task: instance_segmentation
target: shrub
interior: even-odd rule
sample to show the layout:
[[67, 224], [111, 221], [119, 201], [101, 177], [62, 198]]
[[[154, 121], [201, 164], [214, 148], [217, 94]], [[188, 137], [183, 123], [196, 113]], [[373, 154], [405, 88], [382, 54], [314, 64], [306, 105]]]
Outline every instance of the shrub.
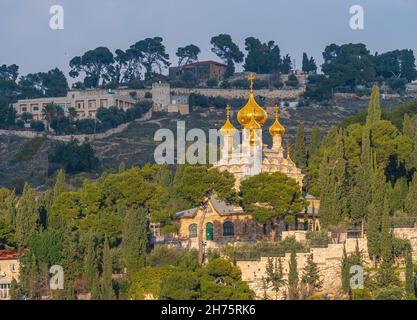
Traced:
[[45, 131], [45, 126], [44, 122], [35, 120], [32, 120], [30, 124], [30, 127], [34, 130], [38, 132], [42, 132]]

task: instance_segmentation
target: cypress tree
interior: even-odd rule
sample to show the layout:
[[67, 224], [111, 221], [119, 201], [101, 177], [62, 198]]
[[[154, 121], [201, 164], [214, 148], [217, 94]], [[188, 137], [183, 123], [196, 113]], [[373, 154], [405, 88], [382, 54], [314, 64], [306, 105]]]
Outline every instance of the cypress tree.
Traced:
[[301, 122], [298, 127], [296, 135], [295, 143], [291, 154], [294, 161], [297, 165], [298, 167], [303, 169], [307, 167], [307, 152], [305, 142], [304, 124], [305, 123]]
[[65, 299], [70, 300], [75, 300], [75, 279], [79, 276], [82, 266], [78, 252], [78, 238], [77, 234], [73, 233], [70, 226], [67, 226], [65, 233], [63, 245], [62, 258], [60, 263], [64, 269], [65, 273], [64, 272]]
[[313, 294], [316, 291], [321, 289], [323, 284], [321, 280], [320, 279], [320, 271], [317, 265], [314, 261], [314, 257], [312, 253], [307, 259], [307, 261], [305, 266], [303, 270], [302, 281], [302, 283], [306, 285], [308, 287], [309, 295]]
[[386, 180], [383, 168], [379, 167], [381, 168], [376, 168], [372, 174], [372, 179], [371, 183], [372, 187], [372, 191], [371, 202], [368, 208], [367, 227], [368, 253], [375, 264], [380, 253], [380, 239], [381, 221], [382, 213], [384, 209], [384, 202], [386, 195]]
[[145, 265], [145, 258], [148, 242], [146, 210], [142, 208], [136, 209], [132, 208], [127, 210], [125, 218], [122, 239], [122, 249], [124, 261], [129, 275], [131, 275]]
[[21, 292], [19, 284], [16, 280], [17, 279], [13, 278], [11, 283], [9, 295], [10, 295], [10, 300], [20, 300], [21, 298]]
[[311, 141], [309, 151], [309, 159], [316, 157], [319, 154], [321, 142], [321, 137], [319, 125], [315, 124], [312, 129], [311, 136]]
[[379, 272], [378, 279], [378, 283], [381, 288], [386, 288], [390, 286], [394, 286], [399, 284], [399, 281], [395, 274], [393, 266], [394, 259], [393, 250], [392, 238], [391, 231], [391, 225], [389, 211], [389, 205], [388, 200], [384, 201], [384, 206], [382, 219], [381, 240], [381, 254], [382, 262], [378, 271]]
[[296, 249], [294, 244], [291, 251], [291, 252], [289, 264], [288, 285], [288, 299], [291, 300], [296, 300], [299, 298], [298, 293], [298, 282], [299, 280], [298, 275], [297, 264]]
[[411, 117], [406, 113], [404, 114], [403, 125], [403, 134], [411, 138], [412, 140], [415, 137], [417, 129], [415, 128], [415, 124]]
[[320, 166], [319, 179], [321, 194], [321, 204], [320, 213], [322, 225], [326, 227], [336, 225], [343, 220], [347, 216], [349, 211], [347, 195], [348, 195], [347, 182], [347, 161], [345, 157], [344, 143], [342, 131], [336, 135], [335, 150], [332, 157], [324, 156]]
[[16, 214], [16, 234], [15, 232], [16, 239], [20, 247], [27, 247], [30, 236], [36, 231], [37, 227], [37, 223], [39, 218], [39, 214], [38, 209], [36, 202], [36, 195], [35, 190], [30, 187], [29, 184], [25, 183], [23, 194], [19, 200], [17, 209]]
[[344, 245], [343, 249], [343, 253], [341, 263], [341, 274], [342, 290], [345, 294], [349, 294], [350, 296], [350, 262], [349, 264], [348, 256], [346, 251], [346, 247]]
[[368, 112], [366, 120], [366, 126], [371, 127], [378, 121], [381, 120], [381, 116], [382, 112], [380, 104], [380, 96], [379, 89], [375, 84], [372, 89], [372, 91], [370, 101], [368, 107]]
[[406, 213], [411, 216], [417, 216], [417, 172], [415, 172], [411, 183], [409, 187], [409, 190], [404, 204], [405, 210]]
[[277, 301], [279, 293], [281, 287], [285, 284], [285, 280], [283, 278], [283, 273], [282, 262], [281, 258], [276, 259], [270, 258], [269, 257], [266, 268], [267, 278], [265, 279], [267, 284], [270, 283], [272, 287], [272, 288], [275, 292], [275, 298]]
[[122, 161], [119, 165], [119, 170], [118, 168], [119, 173], [121, 173], [125, 171], [126, 171], [126, 166], [124, 162]]
[[406, 262], [405, 283], [405, 289], [407, 297], [407, 299], [411, 300], [416, 298], [415, 293], [415, 285], [414, 270], [411, 252], [407, 251], [406, 256]]
[[87, 290], [92, 291], [97, 274], [97, 264], [95, 248], [94, 238], [91, 232], [90, 233], [88, 241], [87, 250], [86, 256], [84, 262], [84, 271], [86, 283]]
[[310, 72], [310, 62], [308, 58], [307, 53], [303, 53], [302, 66], [302, 71], [307, 73]]
[[102, 295], [102, 299], [105, 300], [112, 300], [115, 298], [113, 289], [112, 278], [112, 263], [111, 259], [109, 242], [107, 237], [105, 237], [103, 252], [103, 264], [102, 285], [102, 289], [101, 287]]
[[61, 169], [58, 173], [56, 178], [54, 187], [53, 192], [53, 198], [55, 199], [61, 194], [68, 191], [68, 187], [65, 180], [65, 172]]

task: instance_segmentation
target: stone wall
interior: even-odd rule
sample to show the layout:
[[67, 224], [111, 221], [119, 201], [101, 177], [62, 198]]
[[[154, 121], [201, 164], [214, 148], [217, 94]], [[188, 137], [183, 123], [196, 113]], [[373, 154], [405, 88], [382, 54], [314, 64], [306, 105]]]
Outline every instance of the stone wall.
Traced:
[[[68, 142], [72, 140], [72, 139], [76, 139], [81, 142], [87, 140], [91, 141], [103, 139], [115, 134], [123, 132], [132, 122], [122, 124], [115, 128], [106, 131], [106, 132], [94, 134], [65, 135], [58, 136], [49, 134], [46, 135], [48, 139], [56, 141]], [[33, 131], [6, 130], [1, 129], [0, 131], [0, 135], [7, 136], [16, 136], [31, 139], [36, 137], [40, 137], [46, 134]], [[151, 119], [152, 115], [152, 108], [140, 118], [133, 121], [138, 122], [147, 121]]]
[[[320, 269], [323, 282], [323, 292], [326, 292], [330, 298], [336, 299], [341, 298], [340, 294], [341, 282], [340, 267], [344, 246], [346, 249], [347, 253], [354, 253], [357, 244], [364, 254], [364, 258], [368, 256], [367, 251], [367, 241], [365, 237], [361, 239], [347, 239], [346, 244], [330, 244], [325, 248], [311, 248], [309, 253], [297, 253], [297, 266], [300, 279], [309, 254], [313, 254], [314, 260]], [[259, 261], [238, 261], [237, 266], [242, 270], [242, 280], [248, 282], [250, 287], [256, 294], [256, 299], [262, 299], [264, 295], [263, 282], [262, 278], [266, 278], [266, 266], [268, 262], [268, 257], [262, 257]], [[284, 278], [288, 278], [290, 255], [288, 252], [285, 257], [281, 258], [284, 274]], [[276, 295], [269, 289], [266, 294], [272, 299]], [[282, 288], [281, 299], [285, 294], [287, 288]]]
[[[248, 95], [248, 89], [227, 89], [205, 88], [171, 88], [171, 92], [172, 92], [176, 95], [184, 95], [197, 94], [214, 97], [220, 96], [226, 98], [232, 99], [237, 98], [243, 98], [247, 99]], [[271, 99], [279, 99], [294, 100], [298, 99], [300, 95], [304, 92], [304, 88], [297, 89], [271, 90], [265, 89], [259, 90], [255, 90], [255, 95], [260, 96]], [[148, 89], [140, 89], [136, 90], [132, 89], [120, 89], [116, 91], [118, 94], [128, 96], [132, 92], [136, 92], [137, 97], [142, 98], [144, 97], [146, 92], [152, 91]]]

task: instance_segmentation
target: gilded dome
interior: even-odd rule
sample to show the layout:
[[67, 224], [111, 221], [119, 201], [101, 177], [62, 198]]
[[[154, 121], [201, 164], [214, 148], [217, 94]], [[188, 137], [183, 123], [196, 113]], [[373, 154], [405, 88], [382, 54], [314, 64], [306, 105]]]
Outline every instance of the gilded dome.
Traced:
[[273, 136], [279, 136], [277, 135], [283, 136], [285, 133], [285, 129], [279, 121], [278, 114], [279, 116], [279, 108], [277, 104], [275, 107], [275, 121], [271, 127], [270, 127], [269, 131], [272, 137]]
[[245, 106], [238, 112], [237, 118], [239, 122], [242, 126], [246, 128], [246, 126], [250, 123], [253, 115], [255, 121], [261, 126], [263, 126], [267, 120], [267, 114], [265, 110], [256, 102], [253, 91], [253, 80], [255, 79], [253, 73], [247, 78], [250, 82], [250, 94], [249, 99]]
[[229, 105], [226, 107], [227, 119], [225, 123], [220, 130], [220, 132], [223, 136], [232, 135], [233, 135], [236, 129], [235, 128], [230, 121], [230, 112], [231, 108]]
[[262, 130], [262, 128], [260, 124], [256, 121], [253, 115], [252, 116], [250, 121], [245, 128], [247, 130], [249, 130], [249, 137], [250, 145], [254, 145], [256, 141], [259, 137], [256, 130]]

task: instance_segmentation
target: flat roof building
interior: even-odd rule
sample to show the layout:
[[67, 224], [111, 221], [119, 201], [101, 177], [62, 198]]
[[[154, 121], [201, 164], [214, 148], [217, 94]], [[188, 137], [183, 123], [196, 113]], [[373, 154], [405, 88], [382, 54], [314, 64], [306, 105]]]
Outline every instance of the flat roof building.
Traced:
[[20, 100], [12, 105], [19, 116], [26, 112], [32, 114], [34, 120], [43, 120], [44, 118], [43, 111], [46, 105], [53, 104], [60, 106], [64, 111], [67, 116], [71, 107], [74, 108], [77, 118], [81, 119], [86, 118], [95, 118], [98, 109], [102, 107], [103, 108], [115, 107], [127, 110], [135, 105], [135, 100], [134, 100], [127, 96], [123, 96], [101, 90], [85, 90], [81, 91], [69, 91], [66, 97], [56, 97]]

